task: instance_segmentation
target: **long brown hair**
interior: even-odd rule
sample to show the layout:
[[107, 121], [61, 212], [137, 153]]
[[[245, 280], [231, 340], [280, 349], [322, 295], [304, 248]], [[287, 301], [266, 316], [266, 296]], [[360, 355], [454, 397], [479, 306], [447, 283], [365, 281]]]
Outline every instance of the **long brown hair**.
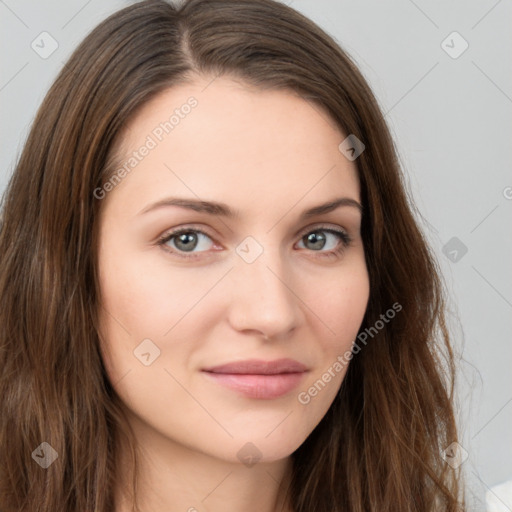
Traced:
[[101, 203], [93, 192], [109, 179], [118, 135], [137, 111], [159, 92], [198, 76], [230, 75], [262, 89], [292, 90], [323, 110], [345, 135], [354, 134], [366, 147], [356, 161], [363, 205], [362, 233], [370, 282], [370, 298], [361, 331], [369, 332], [392, 305], [398, 303], [402, 310], [353, 357], [340, 390], [325, 417], [294, 454], [290, 499], [295, 512], [372, 511], [455, 511], [464, 502], [460, 474], [445, 463], [439, 453], [457, 439], [453, 408], [454, 359], [445, 322], [445, 290], [437, 264], [420, 229], [406, 189], [395, 146], [375, 97], [350, 57], [320, 28], [292, 8], [272, 0], [191, 0], [178, 7], [161, 0], [146, 0], [116, 12], [92, 31], [73, 53], [44, 99], [4, 196], [0, 243], [0, 415], [0, 509], [4, 512], [24, 511], [109, 512], [114, 509], [115, 462], [119, 446], [132, 453], [134, 494], [137, 480], [135, 440], [101, 359], [98, 334], [99, 286], [96, 268], [98, 222]]

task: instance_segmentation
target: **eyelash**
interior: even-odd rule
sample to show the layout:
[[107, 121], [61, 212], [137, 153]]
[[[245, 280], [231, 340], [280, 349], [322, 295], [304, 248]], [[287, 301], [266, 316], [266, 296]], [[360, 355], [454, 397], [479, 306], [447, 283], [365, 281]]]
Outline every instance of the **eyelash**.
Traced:
[[[353, 240], [348, 234], [344, 231], [322, 226], [319, 226], [311, 230], [304, 232], [300, 237], [300, 241], [307, 235], [319, 232], [325, 232], [337, 235], [341, 242], [336, 249], [329, 251], [310, 251], [313, 252], [318, 252], [320, 257], [329, 258], [337, 258], [343, 254], [346, 248], [350, 246]], [[157, 240], [157, 245], [162, 247], [166, 251], [186, 260], [197, 259], [203, 251], [196, 253], [187, 254], [182, 251], [177, 251], [169, 248], [166, 244], [175, 237], [187, 233], [199, 233], [213, 240], [212, 237], [202, 230], [193, 228], [181, 228], [164, 234]]]

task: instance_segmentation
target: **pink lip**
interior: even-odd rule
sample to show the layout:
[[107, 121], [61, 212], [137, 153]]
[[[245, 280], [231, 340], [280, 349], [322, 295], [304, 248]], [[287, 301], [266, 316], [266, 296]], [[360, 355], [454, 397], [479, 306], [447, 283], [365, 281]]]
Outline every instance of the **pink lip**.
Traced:
[[254, 360], [239, 361], [208, 368], [202, 370], [207, 376], [222, 385], [252, 398], [267, 399], [277, 398], [296, 388], [308, 370], [306, 366], [292, 359], [281, 359], [272, 361]]

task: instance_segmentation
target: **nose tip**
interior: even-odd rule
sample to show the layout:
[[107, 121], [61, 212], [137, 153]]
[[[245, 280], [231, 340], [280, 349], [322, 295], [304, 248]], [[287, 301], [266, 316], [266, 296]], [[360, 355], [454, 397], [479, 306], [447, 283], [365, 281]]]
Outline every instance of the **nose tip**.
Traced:
[[[231, 325], [236, 329], [242, 331], [255, 331], [263, 335], [266, 340], [288, 333], [297, 326], [300, 315], [298, 300], [291, 287], [286, 281], [291, 279], [290, 274], [285, 272], [281, 261], [265, 251], [251, 263], [247, 263], [243, 258], [236, 264], [231, 280], [233, 289], [229, 315]], [[249, 251], [254, 251], [254, 247], [248, 242]]]

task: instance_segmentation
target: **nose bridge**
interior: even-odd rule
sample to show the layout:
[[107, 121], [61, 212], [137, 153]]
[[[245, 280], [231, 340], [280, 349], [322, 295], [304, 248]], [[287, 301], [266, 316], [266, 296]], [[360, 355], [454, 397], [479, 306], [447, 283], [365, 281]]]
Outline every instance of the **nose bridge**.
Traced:
[[232, 302], [230, 306], [231, 324], [238, 329], [245, 329], [258, 330], [269, 336], [278, 334], [289, 330], [295, 326], [298, 320], [298, 311], [297, 299], [293, 292], [293, 284], [289, 282], [291, 277], [287, 263], [283, 258], [279, 247], [272, 247], [257, 241], [251, 237], [247, 237], [237, 248], [237, 257], [232, 277], [234, 289], [232, 295]]

